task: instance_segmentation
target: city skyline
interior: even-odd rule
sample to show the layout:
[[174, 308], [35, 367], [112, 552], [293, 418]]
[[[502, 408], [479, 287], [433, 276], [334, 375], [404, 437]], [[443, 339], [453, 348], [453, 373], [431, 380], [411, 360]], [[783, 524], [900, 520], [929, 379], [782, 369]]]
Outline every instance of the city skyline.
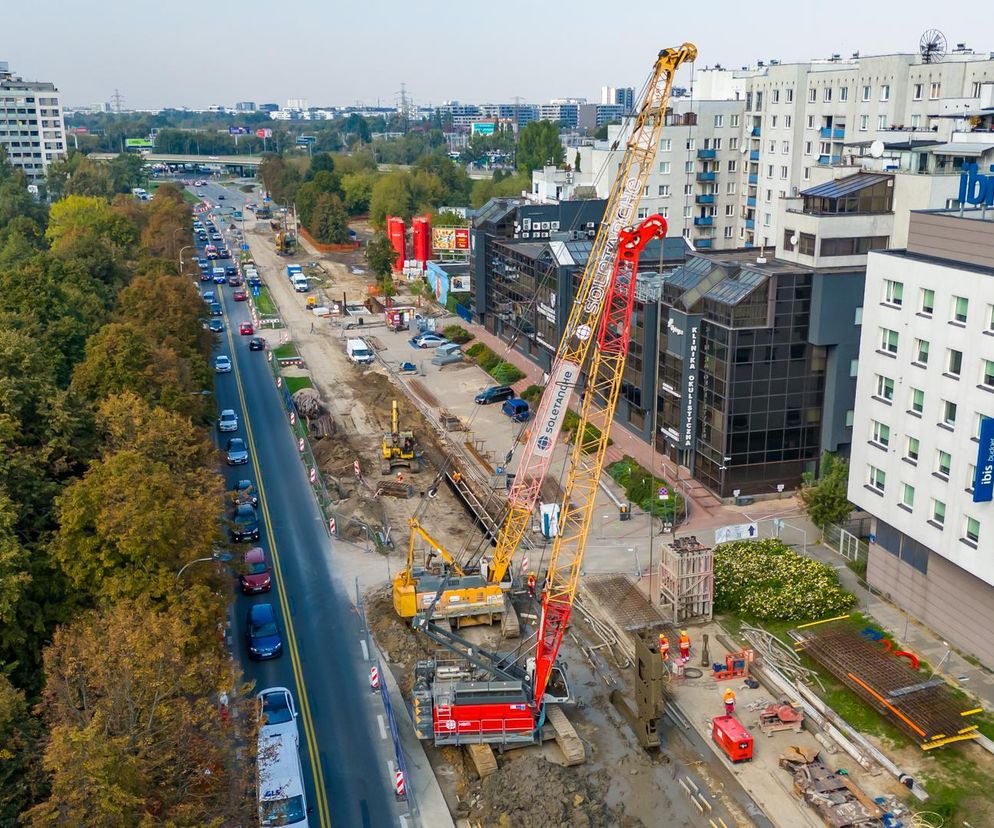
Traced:
[[[23, 8], [24, 24], [47, 32], [45, 39], [25, 39], [9, 43], [1, 57], [24, 79], [50, 79], [61, 89], [67, 106], [84, 106], [109, 100], [117, 88], [129, 110], [187, 106], [198, 110], [243, 100], [284, 104], [288, 98], [307, 98], [313, 106], [395, 105], [403, 83], [411, 100], [422, 106], [442, 104], [445, 100], [506, 102], [517, 96], [534, 103], [557, 97], [584, 97], [596, 103], [601, 85], [641, 87], [655, 51], [690, 40], [700, 48], [697, 68], [717, 64], [734, 67], [772, 59], [795, 63], [835, 55], [915, 52], [921, 32], [934, 26], [943, 30], [951, 48], [961, 41], [986, 56], [985, 44], [972, 37], [976, 30], [954, 26], [920, 0], [907, 3], [899, 20], [885, 10], [849, 2], [826, 9], [811, 0], [799, 3], [776, 0], [765, 5], [763, 19], [752, 22], [733, 13], [700, 17], [695, 8], [647, 8], [638, 12], [639, 25], [628, 28], [620, 17], [615, 36], [598, 20], [605, 8], [588, 0], [559, 6], [554, 25], [543, 21], [522, 25], [526, 4], [511, 2], [500, 19], [446, 0], [434, 4], [434, 15], [410, 15], [408, 8], [389, 0], [377, 11], [383, 34], [372, 30], [361, 6], [331, 10], [312, 0], [301, 0], [292, 18], [273, 17], [271, 8], [256, 0], [238, 5], [220, 3], [198, 7], [190, 19], [197, 22], [177, 40], [175, 24], [164, 26], [159, 11], [108, 0], [105, 16], [118, 21], [113, 30], [102, 26], [81, 7], [60, 9], [63, 24], [52, 29], [43, 7]], [[256, 11], [272, 46], [241, 30]], [[806, 24], [806, 40], [797, 39], [795, 25], [772, 28], [762, 21], [795, 19]], [[102, 58], [81, 71], [79, 52], [81, 42]], [[480, 35], [485, 31], [487, 43], [500, 44], [492, 59], [480, 57]], [[969, 1], [956, 20], [969, 20], [971, 8], [980, 13], [980, 2]], [[555, 44], [551, 49], [544, 27], [554, 26]], [[337, 38], [342, 28], [352, 28], [356, 36]], [[860, 16], [858, 27], [845, 12], [849, 9]], [[688, 84], [691, 74], [686, 71], [677, 83]], [[281, 51], [280, 44], [293, 42], [294, 49]], [[342, 48], [325, 48], [331, 38]]]

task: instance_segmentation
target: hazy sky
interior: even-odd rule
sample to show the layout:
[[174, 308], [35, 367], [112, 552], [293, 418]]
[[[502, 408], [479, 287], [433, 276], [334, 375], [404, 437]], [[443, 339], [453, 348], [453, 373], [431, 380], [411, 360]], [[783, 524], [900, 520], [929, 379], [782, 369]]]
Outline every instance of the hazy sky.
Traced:
[[311, 105], [395, 103], [402, 81], [417, 104], [438, 104], [444, 100], [507, 101], [516, 95], [533, 102], [574, 95], [598, 102], [600, 85], [641, 87], [658, 49], [688, 40], [699, 46], [698, 66], [720, 63], [727, 67], [773, 58], [786, 62], [858, 51], [871, 54], [915, 51], [922, 30], [938, 26], [952, 45], [964, 41], [982, 54], [994, 49], [994, 16], [981, 0], [878, 2], [870, 0], [736, 0], [597, 2], [593, 0], [383, 0], [337, 3], [332, 0], [175, 0], [167, 4], [134, 0], [60, 0], [56, 3], [20, 3], [0, 43], [0, 58], [25, 79], [53, 81], [63, 92], [66, 105], [80, 105], [109, 100], [116, 87], [129, 107], [230, 105], [239, 100], [285, 104], [289, 97], [307, 98]]

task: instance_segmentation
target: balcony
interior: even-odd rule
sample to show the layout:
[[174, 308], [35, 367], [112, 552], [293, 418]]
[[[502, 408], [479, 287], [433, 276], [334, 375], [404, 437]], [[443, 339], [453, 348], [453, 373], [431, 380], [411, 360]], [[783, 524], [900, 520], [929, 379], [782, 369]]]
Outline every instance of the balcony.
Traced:
[[758, 174], [749, 174], [748, 179], [748, 183], [751, 185], [758, 185]]
[[757, 198], [754, 196], [747, 196], [747, 207], [756, 207], [757, 202]]
[[701, 238], [695, 240], [694, 244], [697, 249], [708, 249], [712, 248], [713, 240], [710, 238]]
[[715, 195], [711, 194], [706, 194], [702, 195], [697, 195], [695, 198], [695, 203], [705, 205], [710, 205], [715, 203]]
[[694, 226], [712, 226], [714, 222], [714, 218], [711, 216], [698, 216], [694, 218]]
[[754, 126], [751, 131], [751, 136], [758, 138], [761, 134], [761, 130], [759, 126]]
[[697, 182], [714, 182], [716, 179], [716, 172], [698, 172], [696, 178]]
[[840, 141], [844, 139], [844, 128], [834, 127], [825, 127], [820, 129], [820, 138], [827, 140], [836, 140]]
[[821, 165], [835, 164], [839, 164], [841, 160], [841, 156], [835, 155], [830, 156], [825, 154], [818, 156], [818, 164]]
[[716, 150], [712, 149], [697, 149], [697, 158], [701, 160], [705, 160], [716, 159]]
[[745, 219], [745, 225], [746, 229], [751, 230], [755, 228], [755, 219]]
[[760, 158], [760, 152], [758, 149], [750, 150], [749, 156], [749, 160], [754, 162], [758, 162]]

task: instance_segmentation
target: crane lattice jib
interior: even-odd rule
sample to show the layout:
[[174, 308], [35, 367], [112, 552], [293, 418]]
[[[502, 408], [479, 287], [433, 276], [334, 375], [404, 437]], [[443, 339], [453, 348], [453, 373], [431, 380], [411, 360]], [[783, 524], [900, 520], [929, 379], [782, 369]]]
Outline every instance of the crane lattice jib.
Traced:
[[603, 314], [607, 285], [617, 264], [619, 230], [632, 225], [656, 156], [676, 70], [684, 63], [696, 59], [697, 48], [685, 42], [680, 48], [660, 51], [647, 86], [645, 96], [637, 111], [615, 183], [609, 196], [605, 214], [595, 239], [556, 355], [508, 497], [508, 511], [500, 530], [489, 574], [490, 582], [501, 582], [526, 531], [557, 442], [567, 407], [589, 352], [593, 331], [597, 330]]
[[559, 519], [559, 533], [554, 540], [543, 598], [543, 611], [537, 643], [533, 695], [534, 704], [540, 706], [572, 609], [613, 419], [619, 396], [625, 362], [629, 349], [632, 315], [639, 255], [650, 240], [665, 237], [667, 226], [662, 216], [654, 215], [644, 220], [636, 229], [620, 231], [618, 265], [608, 290], [606, 306], [597, 334], [582, 400], [579, 422], [571, 451], [570, 462]]

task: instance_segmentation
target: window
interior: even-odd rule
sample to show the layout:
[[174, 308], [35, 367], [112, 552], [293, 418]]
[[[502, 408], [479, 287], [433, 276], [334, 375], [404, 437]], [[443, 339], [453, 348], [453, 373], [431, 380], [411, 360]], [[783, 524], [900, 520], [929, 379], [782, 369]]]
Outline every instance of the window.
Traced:
[[770, 227], [772, 217], [770, 212], [764, 212], [763, 217], [763, 225], [766, 227]]
[[931, 512], [932, 516], [931, 521], [940, 528], [943, 527], [945, 519], [945, 503], [936, 499], [932, 499], [931, 504], [932, 507]]
[[887, 129], [887, 123], [888, 119], [886, 114], [882, 114], [878, 116], [877, 129], [882, 131]]
[[775, 89], [771, 91], [771, 102], [775, 104], [780, 102], [780, 89]]
[[809, 115], [807, 119], [807, 129], [814, 129], [814, 117], [813, 115]]
[[716, 150], [722, 150], [722, 138], [718, 137], [713, 140], [713, 148]]
[[659, 150], [662, 152], [667, 152], [671, 151], [672, 147], [672, 140], [668, 138], [663, 138], [660, 142]]
[[886, 248], [889, 242], [889, 236], [874, 236], [870, 237], [850, 237], [822, 239], [820, 254], [826, 257], [864, 255], [871, 250]]
[[725, 217], [733, 217], [734, 215], [735, 205], [731, 204], [725, 204]]
[[872, 92], [872, 88], [868, 85], [864, 85], [862, 88], [862, 101], [866, 102], [870, 101]]
[[772, 164], [767, 165], [766, 177], [771, 179], [774, 175], [774, 165]]
[[832, 102], [832, 91], [833, 91], [831, 87], [824, 87], [823, 92], [823, 102]]
[[914, 503], [915, 491], [914, 487], [906, 483], [902, 484], [901, 505], [905, 507], [909, 510], [913, 509]]
[[900, 307], [903, 302], [903, 283], [892, 280], [884, 280], [884, 303]]
[[922, 100], [923, 92], [923, 84], [917, 83], [913, 85], [913, 100], [918, 101]]
[[962, 352], [954, 349], [947, 349], [946, 372], [950, 375], [957, 377], [961, 374], [963, 356]]
[[724, 239], [733, 239], [733, 226], [726, 226], [724, 229]]
[[683, 218], [690, 218], [692, 214], [692, 206], [686, 205], [683, 209]]
[[942, 425], [949, 427], [954, 426], [957, 414], [957, 404], [951, 401], [943, 401], [942, 414]]
[[776, 128], [778, 120], [778, 116], [774, 114], [770, 116], [770, 128]]
[[875, 396], [880, 399], [887, 401], [892, 401], [894, 396], [894, 389], [895, 385], [893, 379], [882, 375], [876, 375], [876, 391]]
[[926, 289], [920, 289], [920, 313], [929, 316], [933, 314], [935, 302], [935, 292], [931, 289]]
[[987, 330], [990, 332], [994, 332], [994, 305], [987, 305]]
[[670, 197], [670, 187], [667, 183], [667, 185], [658, 185], [658, 197]]
[[858, 373], [858, 368], [859, 362], [858, 358], [854, 358], [850, 360], [850, 377], [853, 378], [857, 377]]
[[[694, 170], [694, 161], [689, 160], [685, 162], [684, 173], [692, 173]], [[708, 172], [714, 172], [711, 170], [704, 170]]]
[[869, 116], [865, 114], [861, 114], [859, 120], [859, 130], [864, 132], [868, 130], [868, 120]]
[[867, 484], [870, 489], [878, 493], [883, 494], [886, 487], [886, 472], [880, 469], [871, 465], [868, 467]]
[[912, 388], [910, 390], [910, 402], [911, 404], [910, 411], [919, 415], [922, 414], [924, 406], [925, 393], [922, 389]]
[[740, 114], [734, 114], [730, 116], [730, 127], [740, 127]]
[[714, 117], [714, 128], [721, 128], [723, 125], [723, 115], [717, 113]]
[[817, 99], [817, 92], [816, 88], [812, 87], [808, 89], [808, 101], [814, 103]]
[[872, 424], [872, 442], [884, 447], [889, 446], [890, 438], [890, 426], [873, 419]]
[[802, 171], [802, 180], [806, 181], [810, 180], [810, 167], [804, 167]]
[[643, 196], [648, 197], [650, 193], [650, 186], [645, 184]]
[[776, 152], [776, 141], [774, 140], [770, 140], [768, 146], [768, 150], [771, 154]]
[[696, 139], [692, 137], [685, 141], [685, 146], [688, 151], [694, 151], [695, 149]]
[[921, 114], [913, 114], [911, 117], [911, 126], [913, 130], [920, 129], [921, 125]]
[[736, 182], [727, 182], [726, 187], [726, 194], [730, 195], [734, 195], [736, 192]]
[[980, 97], [982, 85], [980, 82], [973, 82], [971, 90], [971, 97], [976, 98]]
[[801, 233], [799, 237], [798, 252], [804, 255], [811, 256], [815, 256], [815, 246], [816, 238], [813, 234], [805, 233]]
[[790, 146], [789, 142], [785, 140], [781, 143], [782, 154], [790, 154]]
[[785, 164], [780, 167], [780, 179], [784, 180], [788, 179], [789, 169]]
[[659, 170], [660, 174], [670, 174], [671, 170], [671, 162], [667, 161], [664, 161], [659, 163]]
[[936, 473], [946, 479], [948, 479], [951, 467], [951, 455], [947, 452], [941, 450], [937, 450], [936, 455]]
[[888, 101], [890, 96], [890, 84], [885, 84], [881, 86], [880, 101]]
[[840, 101], [844, 102], [848, 100], [848, 89], [847, 85], [840, 88]]
[[727, 162], [727, 172], [733, 172], [737, 171], [737, 159], [732, 159]]
[[965, 539], [974, 545], [979, 544], [980, 525], [979, 521], [973, 517], [966, 516], [965, 521]]
[[684, 194], [685, 196], [694, 194], [693, 193], [693, 185], [688, 184], [684, 184]]
[[929, 100], [935, 100], [939, 99], [940, 95], [941, 87], [941, 83], [937, 82], [932, 82], [930, 85], [930, 91]]
[[785, 90], [786, 96], [786, 103], [792, 103], [794, 100], [794, 92], [793, 88], [789, 88]]
[[648, 207], [640, 207], [637, 211], [637, 219], [644, 219], [648, 217]]
[[845, 427], [852, 428], [854, 424], [854, 409], [846, 410], [845, 421]]
[[914, 341], [914, 354], [913, 363], [917, 365], [924, 366], [928, 364], [929, 348], [930, 346], [928, 341], [926, 340], [916, 338]]
[[916, 463], [919, 458], [920, 442], [917, 438], [909, 436], [906, 443], [905, 458], [914, 463]]
[[982, 382], [985, 387], [994, 388], [994, 361], [988, 360], [983, 360], [983, 373]]
[[737, 150], [739, 147], [739, 137], [731, 137], [729, 140], [729, 150]]
[[792, 127], [792, 115], [784, 115], [783, 122], [783, 128], [788, 129]]
[[955, 323], [963, 324], [967, 321], [968, 311], [968, 299], [964, 297], [954, 296], [953, 298], [951, 312], [951, 321]]
[[805, 154], [807, 155], [811, 155], [812, 153], [812, 142], [810, 141], [806, 141], [805, 144]]
[[973, 493], [974, 489], [974, 483], [976, 472], [976, 466], [973, 464], [968, 464], [967, 468], [966, 483], [965, 489], [967, 493]]
[[897, 331], [881, 327], [880, 329], [880, 342], [879, 349], [887, 353], [896, 354], [898, 349], [899, 335]]
[[795, 234], [794, 230], [789, 228], [784, 230], [783, 244], [783, 248], [788, 251], [794, 251], [794, 244], [791, 240]]

